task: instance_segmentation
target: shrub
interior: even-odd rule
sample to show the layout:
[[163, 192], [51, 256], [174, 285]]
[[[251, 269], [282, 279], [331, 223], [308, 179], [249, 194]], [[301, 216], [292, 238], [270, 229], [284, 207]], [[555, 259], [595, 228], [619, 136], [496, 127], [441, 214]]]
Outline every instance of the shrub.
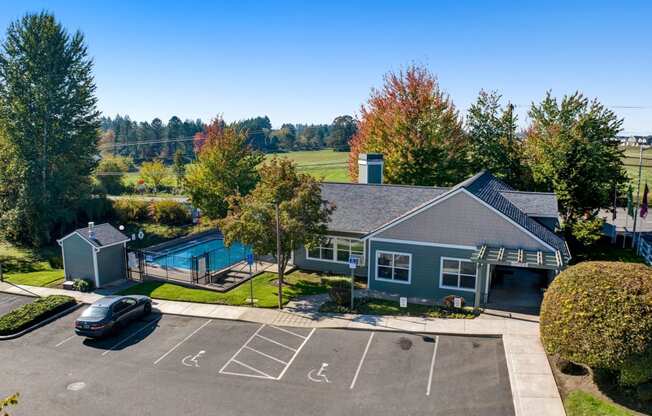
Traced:
[[549, 354], [559, 354], [561, 358], [591, 366], [620, 371], [624, 368], [626, 363], [633, 362], [652, 348], [652, 269], [641, 264], [614, 262], [584, 262], [566, 269], [555, 279], [546, 292], [541, 306], [540, 329], [544, 347]]
[[652, 380], [652, 349], [643, 354], [636, 355], [625, 361], [621, 368], [618, 380], [619, 384], [625, 386], [635, 386], [646, 382]]
[[571, 229], [572, 237], [583, 246], [588, 247], [595, 245], [599, 241], [602, 236], [602, 232], [604, 221], [602, 218], [597, 217], [590, 219], [583, 219], [572, 224]]
[[153, 202], [149, 205], [149, 215], [154, 222], [167, 225], [182, 225], [190, 223], [191, 217], [189, 210], [184, 204], [173, 200], [161, 200]]
[[[454, 295], [447, 295], [443, 300], [443, 302], [444, 306], [450, 309], [455, 309], [454, 304], [454, 299], [457, 297]], [[461, 301], [461, 307], [462, 309], [465, 305], [465, 299], [462, 297], [460, 297]]]
[[89, 292], [94, 289], [94, 284], [91, 280], [85, 279], [75, 279], [73, 285], [73, 289], [82, 292]]
[[122, 198], [113, 201], [113, 209], [118, 220], [122, 222], [138, 222], [146, 220], [148, 216], [148, 201], [131, 198]]
[[49, 266], [53, 269], [63, 269], [63, 260], [61, 256], [52, 256], [48, 258], [48, 262]]
[[23, 305], [6, 314], [0, 318], [0, 335], [9, 335], [17, 333], [75, 304], [75, 299], [69, 296], [59, 295], [53, 295], [44, 298], [40, 298], [31, 303]]
[[341, 306], [350, 306], [351, 298], [351, 285], [349, 281], [343, 280], [337, 280], [333, 281], [329, 290], [329, 297], [336, 305]]

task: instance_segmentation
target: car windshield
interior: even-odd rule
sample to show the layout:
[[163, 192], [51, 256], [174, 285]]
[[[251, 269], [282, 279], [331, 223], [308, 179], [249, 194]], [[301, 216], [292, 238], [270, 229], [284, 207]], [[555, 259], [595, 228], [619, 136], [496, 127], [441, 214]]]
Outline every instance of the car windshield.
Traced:
[[80, 317], [83, 318], [102, 318], [106, 316], [108, 312], [108, 307], [96, 306], [92, 305], [83, 312]]

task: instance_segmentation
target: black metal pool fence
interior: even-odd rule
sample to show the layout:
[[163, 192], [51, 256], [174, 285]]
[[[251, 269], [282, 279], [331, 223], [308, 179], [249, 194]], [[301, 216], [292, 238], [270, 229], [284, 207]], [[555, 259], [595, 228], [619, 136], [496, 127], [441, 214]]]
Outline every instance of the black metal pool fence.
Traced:
[[186, 244], [200, 244], [223, 237], [218, 231], [209, 231], [200, 234], [176, 239], [137, 251], [130, 252], [129, 258], [130, 271], [133, 277], [134, 273], [142, 280], [143, 276], [196, 284], [210, 284], [214, 278], [226, 271], [232, 266], [245, 261], [247, 254], [251, 252], [250, 248], [239, 245], [218, 248], [206, 251], [201, 254], [193, 256], [177, 255], [173, 253]]

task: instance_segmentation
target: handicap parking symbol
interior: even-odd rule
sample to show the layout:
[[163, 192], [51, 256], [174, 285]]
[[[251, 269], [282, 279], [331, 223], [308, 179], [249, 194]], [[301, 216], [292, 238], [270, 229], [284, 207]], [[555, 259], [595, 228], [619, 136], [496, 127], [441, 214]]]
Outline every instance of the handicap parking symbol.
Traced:
[[317, 372], [317, 369], [312, 369], [308, 374], [308, 378], [312, 381], [318, 383], [323, 383], [321, 382], [330, 383], [325, 373], [327, 366], [328, 368], [328, 363], [322, 363], [322, 364], [319, 370]]
[[200, 350], [196, 355], [189, 355], [185, 357], [182, 359], [182, 363], [184, 366], [191, 367], [200, 367], [198, 362], [199, 358], [206, 352], [204, 350]]

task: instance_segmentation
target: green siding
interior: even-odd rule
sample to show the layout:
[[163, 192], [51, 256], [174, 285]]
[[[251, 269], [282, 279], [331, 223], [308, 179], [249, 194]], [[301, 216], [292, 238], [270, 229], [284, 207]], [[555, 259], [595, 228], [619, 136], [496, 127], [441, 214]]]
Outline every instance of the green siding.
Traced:
[[[467, 305], [471, 306], [475, 303], [475, 292], [443, 288], [439, 288], [441, 257], [447, 257], [469, 259], [474, 250], [428, 246], [414, 244], [381, 242], [371, 240], [368, 261], [370, 266], [369, 289], [407, 297], [434, 300], [440, 303], [445, 296], [452, 295], [464, 297]], [[412, 255], [411, 270], [411, 284], [406, 284], [376, 280], [376, 254], [377, 250], [395, 252], [408, 253]]]
[[65, 262], [65, 275], [67, 280], [82, 279], [88, 279], [95, 282], [95, 278], [93, 262], [93, 255], [91, 246], [86, 241], [76, 234], [74, 234], [62, 241], [62, 249]]
[[98, 253], [98, 261], [99, 281], [100, 287], [117, 280], [125, 278], [125, 253], [123, 245], [119, 244], [114, 246], [102, 248]]

